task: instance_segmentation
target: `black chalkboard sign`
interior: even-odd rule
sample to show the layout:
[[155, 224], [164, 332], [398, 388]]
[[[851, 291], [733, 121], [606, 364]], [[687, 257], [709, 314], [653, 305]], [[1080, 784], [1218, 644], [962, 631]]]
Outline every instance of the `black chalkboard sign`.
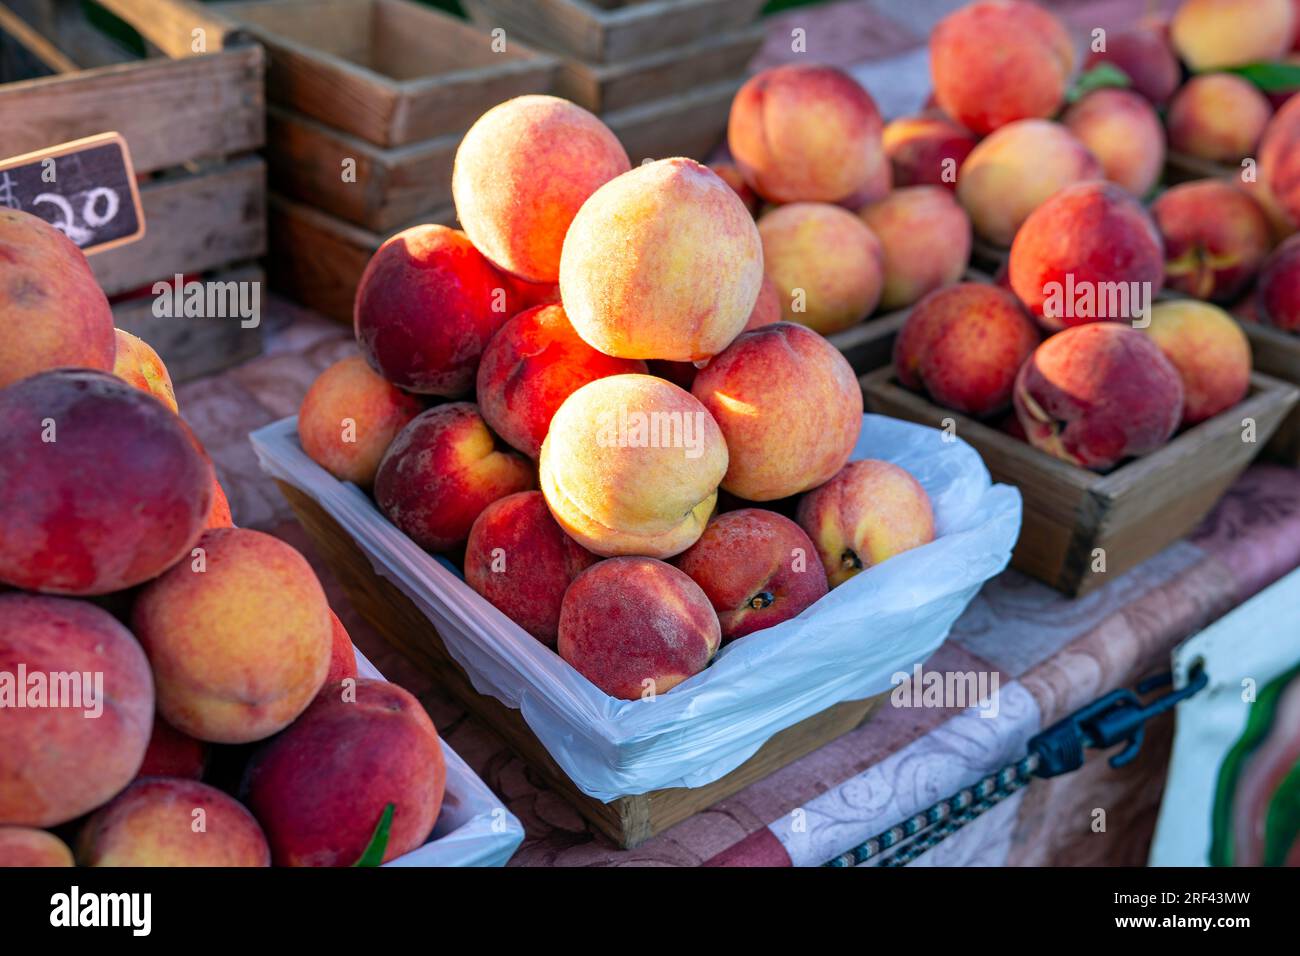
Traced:
[[145, 222], [132, 163], [125, 140], [118, 133], [106, 133], [0, 161], [0, 206], [21, 210], [45, 220], [63, 232], [88, 255], [140, 239], [145, 234]]

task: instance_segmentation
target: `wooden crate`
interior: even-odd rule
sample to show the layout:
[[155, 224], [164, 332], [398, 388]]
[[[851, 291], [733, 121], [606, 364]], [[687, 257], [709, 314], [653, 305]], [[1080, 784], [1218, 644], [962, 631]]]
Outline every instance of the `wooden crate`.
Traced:
[[737, 78], [685, 93], [606, 114], [601, 118], [621, 141], [634, 167], [644, 160], [681, 156], [704, 160], [724, 135], [731, 103], [743, 80]]
[[[1254, 321], [1240, 321], [1241, 325], [1251, 344], [1254, 368], [1258, 371], [1300, 387], [1300, 337]], [[1265, 456], [1290, 466], [1300, 468], [1300, 406], [1286, 417], [1265, 449]]]
[[343, 529], [308, 496], [289, 484], [277, 482], [301, 523], [340, 582], [353, 606], [388, 642], [495, 731], [555, 790], [571, 803], [592, 825], [622, 847], [633, 847], [863, 724], [889, 695], [883, 694], [869, 699], [840, 703], [773, 736], [745, 763], [714, 783], [698, 788], [674, 788], [621, 797], [605, 804], [580, 792], [534, 735], [520, 714], [492, 697], [478, 693], [461, 667], [450, 657], [432, 624], [404, 593], [375, 573], [369, 560]]
[[[1150, 557], [1192, 531], [1262, 448], [1297, 402], [1300, 389], [1266, 375], [1254, 373], [1249, 394], [1239, 405], [1178, 435], [1169, 444], [1147, 456], [1124, 463], [1107, 474], [1099, 474], [1061, 461], [995, 428], [936, 405], [897, 384], [892, 365], [861, 377], [868, 410], [942, 429], [946, 419], [955, 423], [956, 434], [979, 451], [994, 480], [1020, 487], [1024, 505], [1022, 531], [1012, 559], [1013, 566], [1067, 594], [1079, 596]], [[1242, 441], [1242, 420], [1255, 419], [1257, 440], [1253, 445]], [[1106, 571], [1093, 571], [1095, 549], [1104, 549]]]

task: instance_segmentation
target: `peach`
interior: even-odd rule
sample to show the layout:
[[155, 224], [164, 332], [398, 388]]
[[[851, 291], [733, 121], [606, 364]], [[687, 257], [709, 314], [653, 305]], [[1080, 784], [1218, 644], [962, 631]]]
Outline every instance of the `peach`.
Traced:
[[756, 214], [762, 200], [746, 182], [743, 174], [736, 164], [728, 162], [715, 162], [709, 164], [709, 168], [734, 190], [752, 216]]
[[532, 463], [515, 452], [499, 448], [476, 406], [465, 401], [434, 407], [417, 416], [395, 438], [381, 462], [374, 484], [375, 502], [388, 519], [421, 547], [431, 551], [449, 551], [464, 543], [476, 518], [490, 503], [504, 496], [534, 487]]
[[963, 283], [928, 295], [910, 312], [894, 343], [894, 363], [897, 376], [906, 387], [927, 392], [935, 403], [978, 418], [996, 415], [1010, 407], [1016, 373], [1041, 340], [1036, 326], [1014, 295], [995, 286], [975, 283]]
[[884, 252], [878, 238], [860, 218], [839, 207], [822, 203], [795, 203], [774, 209], [763, 216], [758, 225], [766, 271], [780, 298], [783, 319], [804, 325], [826, 335], [856, 325], [876, 309], [882, 295], [884, 283]]
[[1159, 29], [1146, 24], [1141, 24], [1130, 29], [1107, 33], [1105, 50], [1091, 52], [1085, 63], [1085, 72], [1104, 62], [1122, 71], [1130, 80], [1133, 90], [1155, 106], [1164, 106], [1182, 82], [1181, 67], [1168, 40]]
[[1129, 326], [1113, 322], [1099, 322], [1069, 328], [1047, 339], [1019, 370], [1014, 395], [1016, 413], [1030, 443], [1046, 453], [1085, 468], [1105, 471], [1127, 457], [1144, 455], [1159, 448], [1172, 437], [1183, 416], [1184, 393], [1180, 375], [1151, 338]]
[[1138, 198], [1146, 196], [1156, 184], [1164, 167], [1166, 147], [1164, 130], [1153, 106], [1139, 94], [1122, 89], [1105, 88], [1092, 91], [1070, 107], [1061, 121], [1100, 162], [1105, 176]]
[[674, 158], [648, 163], [603, 185], [579, 211], [566, 238], [559, 272], [563, 305], [575, 330], [592, 348], [618, 358], [698, 361], [720, 352], [740, 332], [754, 307], [763, 275], [763, 249], [753, 219], [735, 192], [709, 169], [690, 159]]
[[717, 423], [696, 397], [666, 381], [647, 375], [620, 375], [599, 379], [573, 392], [556, 413], [540, 455], [539, 484], [554, 518], [581, 545], [600, 556], [629, 555], [668, 557], [683, 551], [699, 538], [715, 506], [718, 486], [728, 469], [728, 449]]
[[1164, 253], [1160, 234], [1148, 213], [1134, 198], [1113, 183], [1095, 181], [1069, 186], [1051, 197], [1029, 216], [1014, 239], [1009, 260], [1009, 275], [1012, 289], [1045, 329], [1053, 331], [1069, 326], [1098, 321], [1130, 321], [1143, 315], [1163, 283]]
[[53, 834], [43, 830], [25, 827], [0, 825], [0, 868], [61, 867], [70, 867], [74, 865], [73, 853], [64, 842]]
[[1196, 298], [1221, 302], [1234, 301], [1251, 283], [1272, 246], [1272, 232], [1266, 213], [1247, 193], [1229, 182], [1214, 180], [1202, 180], [1178, 185], [1161, 194], [1152, 205], [1150, 211], [1163, 237], [1166, 258], [1165, 283], [1167, 287]]
[[770, 501], [802, 492], [829, 480], [847, 462], [861, 430], [863, 409], [861, 389], [845, 357], [822, 337], [800, 325], [781, 323], [745, 333], [697, 375], [691, 392], [718, 423], [731, 458], [721, 487], [741, 498], [756, 502]]
[[984, 136], [1014, 121], [1054, 116], [1063, 101], [1074, 65], [1073, 45], [1062, 23], [1053, 15], [1035, 4], [1018, 0], [983, 0], [967, 5], [948, 15], [932, 30], [929, 46], [931, 73], [936, 101], [944, 112], [973, 132]]
[[153, 666], [160, 715], [176, 729], [197, 739], [219, 743], [244, 743], [262, 739], [284, 728], [307, 706], [324, 681], [329, 665], [331, 638], [329, 607], [320, 584], [308, 563], [297, 551], [277, 538], [252, 530], [231, 528], [207, 530], [199, 540], [194, 555], [147, 585], [137, 598], [132, 617], [133, 628]]
[[961, 167], [957, 190], [958, 199], [969, 214], [976, 234], [995, 245], [1005, 247], [1010, 245], [1020, 227], [1033, 211], [1055, 193], [1069, 185], [1103, 177], [1101, 162], [1068, 130], [1059, 124], [1044, 120], [1023, 120], [1000, 128], [975, 147]]
[[173, 383], [163, 361], [154, 349], [141, 339], [120, 329], [115, 329], [116, 355], [112, 373], [145, 393], [151, 394], [174, 412], [178, 412]]
[[1272, 108], [1266, 97], [1249, 81], [1231, 74], [1206, 74], [1193, 77], [1175, 94], [1168, 108], [1167, 120], [1170, 148], [1174, 151], [1217, 163], [1234, 164], [1253, 154], [1272, 116]]
[[603, 692], [617, 698], [631, 700], [668, 691], [704, 669], [722, 644], [719, 619], [703, 590], [687, 574], [672, 565], [646, 557], [619, 557], [598, 563], [579, 575], [565, 592], [560, 615], [557, 648], [560, 656]]
[[538, 490], [513, 494], [490, 504], [476, 520], [470, 532], [464, 563], [465, 582], [524, 630], [547, 646], [554, 648], [557, 638], [561, 603], [565, 590], [575, 577], [599, 559], [565, 534], [548, 509], [543, 495]]
[[239, 802], [214, 787], [192, 780], [154, 777], [137, 781], [87, 820], [77, 839], [77, 858], [80, 865], [95, 867], [268, 867], [271, 859], [267, 840], [256, 820]]
[[1195, 72], [1238, 66], [1280, 59], [1290, 47], [1295, 27], [1295, 15], [1290, 0], [1182, 0], [1170, 23], [1170, 39], [1181, 59]]
[[1268, 189], [1288, 218], [1293, 229], [1300, 224], [1300, 97], [1293, 97], [1277, 113], [1266, 128], [1260, 144], [1259, 157], [1260, 180]]
[[900, 467], [885, 461], [868, 459], [850, 462], [828, 482], [802, 498], [798, 506], [797, 521], [814, 543], [832, 588], [894, 556], [934, 540], [934, 518], [929, 496], [912, 475]]
[[510, 288], [507, 279], [458, 231], [439, 225], [421, 225], [405, 230], [386, 240], [371, 257], [358, 284], [354, 309], [354, 329], [367, 364], [395, 386], [412, 392], [455, 398], [471, 390], [479, 358], [491, 337], [509, 317]]
[[1241, 180], [1236, 185], [1256, 202], [1264, 213], [1269, 223], [1273, 243], [1275, 247], [1297, 233], [1297, 226], [1289, 217], [1261, 173], [1255, 177]]
[[233, 527], [232, 511], [227, 497], [218, 480], [214, 478], [212, 486], [212, 503], [204, 526], [205, 530], [220, 527]]
[[883, 133], [884, 149], [891, 163], [894, 187], [926, 185], [939, 185], [955, 191], [960, 167], [979, 141], [974, 134], [944, 117], [916, 116], [897, 119], [885, 126]]
[[483, 356], [477, 375], [477, 394], [481, 413], [487, 424], [511, 446], [536, 459], [555, 411], [573, 391], [595, 379], [613, 374], [646, 373], [646, 364], [640, 360], [614, 358], [594, 349], [578, 336], [560, 304], [529, 309], [509, 320], [493, 338]]
[[164, 721], [161, 717], [155, 716], [152, 731], [144, 757], [136, 777], [172, 777], [198, 780], [202, 778], [207, 764], [210, 749], [208, 744], [182, 733]]
[[512, 316], [535, 306], [559, 304], [560, 298], [558, 282], [532, 283], [506, 273], [508, 308], [508, 313]]
[[1265, 263], [1260, 273], [1257, 297], [1261, 319], [1272, 326], [1289, 332], [1300, 333], [1300, 235], [1289, 239], [1277, 248]]
[[130, 632], [104, 610], [82, 601], [13, 593], [0, 596], [0, 739], [0, 823], [44, 827], [65, 823], [106, 802], [134, 778], [148, 745], [154, 704], [154, 691], [148, 661]]
[[861, 210], [860, 215], [880, 242], [883, 251], [884, 281], [879, 307], [886, 310], [900, 309], [913, 304], [932, 291], [959, 281], [969, 263], [971, 244], [971, 226], [969, 218], [947, 189], [936, 186], [916, 186], [897, 189], [884, 199]]
[[441, 742], [431, 719], [415, 697], [397, 685], [377, 680], [359, 679], [353, 696], [340, 684], [330, 684], [287, 730], [260, 747], [250, 760], [239, 791], [265, 831], [276, 866], [351, 866], [363, 855], [388, 804], [395, 806], [383, 863], [421, 847], [431, 833], [443, 804], [447, 772]]
[[567, 100], [541, 95], [525, 95], [503, 102], [482, 115], [464, 136], [455, 156], [452, 185], [457, 218], [472, 242], [497, 267], [533, 283], [555, 282], [559, 275], [562, 245], [579, 208], [603, 185], [631, 168], [626, 151], [611, 131], [592, 114]]
[[828, 592], [826, 575], [813, 544], [801, 528], [790, 519], [771, 511], [751, 507], [722, 513], [709, 523], [700, 539], [672, 563], [698, 584], [718, 615], [723, 644], [797, 616]]
[[786, 64], [757, 73], [742, 86], [732, 102], [727, 131], [729, 148], [746, 181], [760, 196], [774, 203], [813, 201], [836, 203], [872, 186], [883, 157], [882, 120], [873, 98], [851, 76], [833, 67], [816, 64]]
[[1150, 325], [1142, 330], [1158, 346], [1181, 376], [1185, 398], [1181, 424], [1188, 426], [1201, 422], [1239, 403], [1248, 392], [1252, 363], [1250, 344], [1241, 328], [1233, 318], [1216, 306], [1188, 299], [1158, 303], [1152, 311]]
[[331, 647], [329, 665], [324, 685], [334, 684], [346, 678], [356, 678], [358, 674], [355, 650], [348, 632], [336, 614], [331, 609], [330, 613], [331, 625]]
[[64, 369], [40, 373], [0, 391], [0, 581], [23, 589], [81, 595], [100, 595], [128, 588], [158, 575], [187, 554], [202, 529], [212, 504], [213, 467], [186, 424], [163, 404], [108, 373], [81, 369]]
[[70, 366], [109, 371], [114, 367], [116, 344], [112, 314], [107, 300], [84, 255], [64, 234], [36, 216], [0, 206], [0, 389], [41, 371]]

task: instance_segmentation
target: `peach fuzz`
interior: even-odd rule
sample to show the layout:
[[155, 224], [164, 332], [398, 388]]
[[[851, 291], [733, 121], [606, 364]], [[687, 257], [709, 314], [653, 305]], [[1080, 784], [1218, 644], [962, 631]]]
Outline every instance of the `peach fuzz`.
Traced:
[[831, 587], [837, 587], [852, 577], [897, 555], [934, 540], [934, 519], [930, 499], [922, 486], [905, 470], [889, 462], [868, 459], [850, 462], [828, 482], [801, 499], [797, 514], [798, 523], [814, 543]]
[[395, 805], [384, 863], [418, 848], [428, 839], [442, 807], [446, 783], [445, 759], [437, 730], [416, 697], [400, 687], [380, 680], [358, 679], [353, 697], [341, 684], [328, 685], [291, 727], [259, 748], [249, 762], [239, 792], [265, 831], [276, 866], [351, 866], [363, 855], [388, 804]]
[[1017, 417], [1030, 443], [1044, 452], [1085, 468], [1105, 471], [1127, 457], [1145, 455], [1167, 443], [1183, 418], [1184, 391], [1179, 373], [1149, 336], [1117, 322], [1100, 322], [1069, 328], [1047, 339], [1022, 367], [1017, 378], [1014, 398]]
[[1018, 0], [984, 0], [966, 5], [945, 17], [930, 33], [929, 53], [935, 99], [946, 114], [977, 134], [985, 135], [1017, 120], [1049, 117], [1056, 113], [1064, 98], [1075, 61], [1072, 43], [1062, 23], [1052, 14], [1035, 4]]
[[329, 609], [323, 590], [309, 564], [296, 550], [268, 533], [232, 528], [206, 531], [198, 542], [195, 554], [150, 583], [139, 594], [132, 615], [133, 628], [150, 659], [156, 681], [159, 714], [174, 728], [197, 739], [219, 743], [244, 743], [262, 739], [284, 728], [304, 709], [322, 685], [329, 666], [331, 635]]
[[476, 392], [481, 413], [489, 426], [511, 446], [536, 459], [555, 411], [573, 391], [593, 380], [610, 375], [647, 372], [645, 363], [639, 360], [614, 358], [592, 348], [575, 332], [562, 306], [552, 305], [526, 310], [508, 321], [490, 342], [478, 369]]
[[1202, 180], [1178, 185], [1161, 194], [1152, 205], [1150, 211], [1163, 237], [1166, 258], [1165, 286], [1195, 298], [1223, 302], [1232, 302], [1243, 293], [1253, 280], [1272, 247], [1272, 231], [1265, 211], [1245, 192], [1228, 181]]
[[470, 532], [464, 563], [465, 582], [534, 638], [553, 648], [557, 639], [561, 603], [565, 590], [576, 576], [600, 559], [567, 535], [552, 516], [540, 491], [526, 491], [507, 496], [488, 506], [475, 522]]
[[823, 334], [831, 334], [859, 323], [876, 309], [884, 288], [884, 252], [878, 238], [860, 218], [839, 207], [822, 203], [793, 203], [767, 212], [758, 223], [766, 272], [779, 295], [783, 320], [802, 324]]
[[1182, 424], [1188, 426], [1201, 422], [1239, 403], [1247, 395], [1252, 364], [1250, 344], [1237, 322], [1220, 308], [1206, 303], [1184, 300], [1158, 303], [1152, 311], [1150, 325], [1142, 330], [1158, 346], [1180, 375], [1185, 396]]
[[483, 114], [465, 135], [456, 152], [452, 178], [452, 190], [458, 220], [475, 246], [496, 266], [534, 284], [557, 281], [563, 243], [576, 213], [598, 188], [631, 168], [627, 153], [612, 132], [592, 114], [569, 101], [546, 95], [525, 95], [506, 101]]
[[[135, 782], [85, 823], [77, 839], [77, 858], [80, 865], [95, 867], [268, 867], [271, 861], [267, 840], [253, 815], [233, 798], [211, 786], [192, 780], [155, 777]], [[202, 811], [202, 827], [196, 826], [197, 811]]]
[[[132, 634], [107, 612], [83, 601], [13, 593], [0, 595], [0, 705], [4, 712], [0, 733], [0, 823], [47, 828], [75, 819], [110, 799], [134, 778], [149, 742], [154, 704], [154, 688], [147, 659]], [[39, 689], [32, 677], [51, 674], [76, 672], [103, 676], [84, 690], [80, 706], [48, 707], [48, 700], [32, 696]], [[27, 675], [25, 685], [19, 682], [20, 672]]]
[[116, 357], [112, 370], [113, 374], [146, 393], [152, 395], [174, 412], [178, 412], [173, 383], [163, 361], [154, 349], [141, 339], [120, 329], [115, 329]]
[[72, 867], [74, 863], [72, 852], [64, 842], [53, 834], [43, 830], [25, 827], [0, 825], [0, 868], [61, 867]]
[[535, 486], [532, 463], [513, 451], [500, 448], [475, 405], [463, 401], [431, 408], [412, 420], [394, 439], [381, 463], [374, 484], [375, 502], [388, 519], [421, 547], [431, 551], [449, 551], [464, 543], [476, 518], [492, 501]]
[[1290, 238], [1276, 249], [1264, 265], [1259, 278], [1257, 298], [1261, 320], [1284, 331], [1300, 334], [1300, 236]]
[[862, 427], [863, 397], [854, 372], [842, 354], [819, 335], [797, 324], [781, 323], [743, 334], [697, 375], [691, 392], [718, 423], [731, 459], [721, 486], [736, 496], [753, 502], [772, 501], [805, 491], [830, 479], [848, 460]]
[[896, 188], [923, 185], [938, 185], [955, 191], [960, 167], [979, 141], [974, 134], [944, 117], [917, 116], [896, 119], [885, 126], [883, 133], [884, 149], [891, 163], [893, 183]]
[[198, 780], [202, 778], [208, 760], [210, 748], [207, 743], [184, 734], [167, 724], [161, 717], [155, 716], [152, 731], [146, 751], [136, 777], [172, 777]]
[[763, 250], [754, 221], [735, 192], [706, 167], [690, 159], [674, 158], [645, 164], [603, 185], [579, 211], [566, 238], [560, 268], [561, 297], [568, 317], [578, 335], [596, 350], [618, 358], [698, 361], [721, 351], [741, 331], [755, 304], [763, 274]]
[[836, 203], [871, 188], [883, 160], [882, 121], [874, 100], [858, 82], [841, 70], [820, 64], [787, 64], [762, 71], [749, 79], [738, 91], [732, 103], [727, 129], [728, 147], [747, 182], [760, 196], [774, 203], [812, 201]]
[[993, 285], [965, 283], [935, 292], [923, 299], [909, 314], [895, 341], [893, 358], [897, 377], [907, 388], [926, 391], [937, 404], [969, 415], [986, 418], [1010, 407], [1016, 373], [1041, 340], [1038, 329], [1015, 296]]
[[1070, 107], [1061, 121], [1100, 162], [1105, 176], [1138, 198], [1145, 197], [1156, 184], [1164, 167], [1166, 147], [1164, 128], [1151, 103], [1136, 93], [1121, 89], [1107, 88], [1092, 91]]
[[947, 189], [935, 186], [918, 186], [897, 189], [884, 199], [861, 210], [860, 216], [880, 242], [884, 260], [884, 284], [879, 306], [884, 310], [896, 310], [913, 304], [930, 292], [958, 281], [969, 264], [972, 236], [969, 218]]
[[1034, 210], [1058, 191], [1071, 184], [1102, 178], [1103, 172], [1100, 162], [1073, 134], [1060, 124], [1044, 120], [1023, 120], [1000, 128], [974, 148], [959, 171], [957, 194], [959, 201], [969, 214], [976, 234], [993, 244], [1002, 247], [1010, 246], [1019, 228]]
[[59, 367], [78, 367], [109, 371], [114, 367], [117, 346], [111, 309], [82, 252], [58, 230], [39, 217], [0, 206], [0, 389], [37, 373]]
[[1288, 101], [1277, 113], [1269, 124], [1260, 143], [1259, 158], [1260, 181], [1264, 184], [1288, 218], [1293, 229], [1300, 225], [1300, 95]]
[[212, 504], [213, 467], [187, 425], [160, 402], [106, 372], [65, 368], [35, 375], [0, 391], [0, 581], [24, 589], [78, 595], [101, 595], [131, 587], [158, 575], [186, 555], [202, 529]]
[[1272, 108], [1266, 97], [1249, 81], [1232, 74], [1204, 74], [1192, 78], [1173, 96], [1166, 118], [1170, 149], [1193, 157], [1224, 164], [1235, 164], [1255, 151], [1272, 115]]
[[664, 562], [644, 557], [618, 557], [596, 564], [575, 579], [563, 597], [557, 648], [561, 657], [598, 688], [613, 697], [629, 700], [665, 693], [704, 669], [721, 645], [721, 631], [718, 617], [703, 590], [686, 573]]
[[1163, 286], [1164, 252], [1160, 235], [1148, 212], [1131, 196], [1113, 183], [1094, 181], [1070, 186], [1055, 194], [1030, 215], [1014, 239], [1009, 258], [1009, 279], [1016, 294], [1047, 331], [1097, 321], [1129, 321], [1138, 317]]
[[1195, 72], [1278, 60], [1290, 49], [1296, 22], [1291, 0], [1182, 0], [1170, 24], [1170, 36], [1173, 46], [1183, 61]]
[[456, 398], [473, 388], [477, 363], [490, 338], [509, 317], [509, 281], [472, 245], [464, 233], [439, 225], [421, 225], [405, 230], [386, 240], [369, 260], [358, 285], [354, 308], [354, 331], [369, 366], [394, 385], [412, 392]]
[[1182, 82], [1181, 67], [1167, 38], [1161, 30], [1149, 24], [1140, 24], [1132, 29], [1108, 33], [1105, 50], [1092, 52], [1084, 63], [1085, 73], [1102, 63], [1113, 65], [1129, 78], [1133, 90], [1155, 106], [1164, 106]]
[[664, 380], [646, 375], [621, 375], [599, 379], [575, 391], [557, 411], [540, 456], [539, 485], [558, 524], [584, 547], [600, 556], [629, 555], [667, 557], [681, 552], [697, 540], [714, 509], [718, 487], [728, 468], [728, 449], [717, 423], [696, 397]]
[[762, 200], [747, 183], [738, 166], [730, 162], [716, 162], [709, 164], [709, 168], [734, 190], [752, 216], [756, 214]]
[[324, 684], [332, 684], [347, 678], [356, 678], [358, 674], [355, 650], [347, 630], [332, 609], [330, 613], [331, 625], [331, 648], [329, 666]]
[[746, 508], [723, 513], [710, 522], [699, 540], [672, 563], [699, 585], [718, 615], [723, 644], [797, 616], [828, 592], [826, 575], [812, 541], [796, 523], [777, 513], [761, 509]]

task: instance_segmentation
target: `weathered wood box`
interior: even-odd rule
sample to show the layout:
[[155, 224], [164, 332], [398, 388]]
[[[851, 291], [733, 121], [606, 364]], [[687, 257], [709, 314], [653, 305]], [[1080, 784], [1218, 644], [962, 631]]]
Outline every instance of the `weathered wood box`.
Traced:
[[[1255, 321], [1241, 321], [1241, 325], [1251, 345], [1254, 367], [1261, 372], [1300, 387], [1300, 337]], [[1281, 423], [1264, 452], [1267, 457], [1292, 467], [1300, 468], [1300, 407], [1296, 407]]]

